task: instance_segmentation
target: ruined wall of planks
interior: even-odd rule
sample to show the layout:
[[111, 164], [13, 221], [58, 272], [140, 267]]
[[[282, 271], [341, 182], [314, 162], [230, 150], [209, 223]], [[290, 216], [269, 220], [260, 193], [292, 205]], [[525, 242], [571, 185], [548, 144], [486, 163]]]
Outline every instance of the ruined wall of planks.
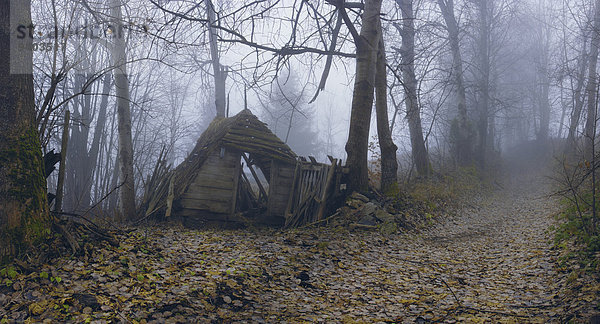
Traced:
[[234, 212], [236, 203], [238, 182], [240, 177], [241, 168], [240, 161], [240, 153], [235, 150], [223, 149], [225, 150], [216, 150], [210, 154], [205, 162], [201, 167], [196, 177], [182, 196], [180, 200], [180, 204], [182, 208], [178, 213], [179, 216], [188, 217], [198, 217], [200, 214], [204, 220], [216, 220], [227, 221]]
[[267, 211], [265, 222], [274, 225], [284, 225], [285, 221], [285, 214], [287, 207], [294, 179], [295, 164], [281, 162], [274, 160], [271, 163], [270, 171], [271, 173], [270, 178]]
[[[290, 227], [294, 227], [321, 220], [328, 206], [328, 200], [338, 193], [341, 171], [341, 163], [336, 159], [330, 157], [331, 165], [316, 162], [312, 157], [310, 162], [299, 160], [294, 163], [285, 162], [273, 159], [268, 166], [270, 172], [269, 177], [268, 196], [266, 213], [258, 217], [255, 221], [266, 224]], [[180, 209], [176, 214], [184, 218], [184, 223], [194, 224], [206, 221], [238, 221], [237, 215], [240, 210], [236, 206], [242, 173], [241, 159], [243, 152], [233, 149], [220, 149], [211, 153], [201, 167], [197, 175], [186, 191], [179, 200]]]
[[293, 185], [291, 187], [290, 194], [285, 215], [285, 227], [297, 227], [305, 224], [317, 222], [322, 220], [331, 200], [339, 194], [340, 185], [342, 170], [341, 162], [329, 156], [331, 165], [321, 163], [317, 163], [315, 159], [311, 157], [310, 162], [299, 160], [296, 166]]

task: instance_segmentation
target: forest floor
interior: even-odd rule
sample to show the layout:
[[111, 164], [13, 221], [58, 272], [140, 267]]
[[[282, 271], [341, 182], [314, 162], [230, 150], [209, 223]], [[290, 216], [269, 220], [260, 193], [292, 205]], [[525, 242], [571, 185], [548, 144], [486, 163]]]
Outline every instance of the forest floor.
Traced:
[[600, 285], [584, 276], [573, 276], [567, 267], [559, 267], [560, 249], [552, 248], [550, 227], [559, 208], [556, 198], [548, 197], [549, 187], [543, 177], [523, 173], [502, 179], [494, 193], [471, 198], [470, 206], [452, 216], [447, 216], [423, 232], [383, 235], [375, 231], [350, 231], [345, 228], [322, 228], [282, 231], [270, 229], [222, 230], [191, 230], [178, 227], [147, 227], [120, 237], [120, 247], [89, 246], [84, 256], [57, 258], [38, 272], [27, 274], [14, 273], [4, 280], [0, 293], [0, 319], [11, 321], [135, 322], [223, 322], [288, 323], [307, 322], [421, 323], [432, 322], [549, 323], [594, 316], [599, 313]]

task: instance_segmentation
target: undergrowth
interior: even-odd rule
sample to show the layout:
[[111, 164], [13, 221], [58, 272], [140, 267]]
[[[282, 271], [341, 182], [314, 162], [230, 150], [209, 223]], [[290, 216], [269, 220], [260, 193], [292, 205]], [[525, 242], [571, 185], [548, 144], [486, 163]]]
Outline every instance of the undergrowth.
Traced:
[[558, 181], [559, 189], [558, 193], [563, 197], [561, 204], [561, 211], [557, 216], [557, 225], [550, 228], [554, 235], [554, 245], [566, 251], [560, 261], [562, 266], [577, 263], [581, 269], [599, 274], [600, 270], [600, 228], [597, 215], [600, 210], [600, 199], [598, 199], [598, 186], [599, 182], [595, 180], [596, 165], [588, 162], [570, 163], [566, 160], [561, 161]]
[[386, 199], [386, 207], [389, 212], [405, 215], [399, 221], [398, 227], [421, 228], [433, 225], [436, 218], [461, 209], [464, 203], [486, 191], [489, 186], [482, 182], [478, 169], [474, 168], [462, 168], [442, 174], [440, 173], [428, 178], [420, 178], [402, 186], [398, 186], [385, 193]]
[[455, 171], [448, 172], [443, 174], [438, 174], [433, 177], [425, 179], [419, 179], [408, 185], [406, 190], [411, 198], [422, 203], [435, 205], [442, 204], [457, 203], [468, 197], [486, 190], [490, 186], [481, 180], [480, 172], [474, 167], [468, 168], [460, 168]]
[[[563, 265], [568, 262], [573, 261], [578, 263], [582, 269], [600, 273], [600, 236], [597, 225], [593, 229], [589, 225], [592, 221], [592, 205], [579, 206], [571, 200], [567, 199], [563, 199], [561, 203], [563, 207], [562, 212], [557, 215], [558, 224], [550, 229], [554, 232], [554, 245], [559, 248], [569, 251], [560, 259]], [[591, 202], [591, 192], [581, 193], [582, 199], [588, 198]], [[568, 249], [569, 243], [573, 243], [573, 249]], [[600, 203], [596, 203], [596, 208], [600, 207]]]

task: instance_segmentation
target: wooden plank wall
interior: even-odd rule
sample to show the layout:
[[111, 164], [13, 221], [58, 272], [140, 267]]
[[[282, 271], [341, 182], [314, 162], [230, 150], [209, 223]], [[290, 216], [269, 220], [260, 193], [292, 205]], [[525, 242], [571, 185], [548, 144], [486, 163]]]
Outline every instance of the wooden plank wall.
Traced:
[[302, 161], [298, 161], [295, 173], [295, 179], [291, 188], [291, 194], [287, 205], [285, 227], [294, 227], [321, 220], [324, 215], [327, 205], [328, 198], [338, 195], [339, 181], [337, 175], [341, 174], [341, 165], [338, 165], [338, 160], [330, 157], [331, 165], [317, 163], [312, 157], [311, 162]]
[[222, 217], [226, 219], [228, 215], [232, 214], [235, 209], [235, 198], [237, 195], [237, 185], [240, 174], [240, 152], [233, 150], [225, 150], [224, 157], [220, 157], [220, 150], [217, 149], [209, 155], [207, 159], [199, 171], [195, 179], [186, 192], [182, 196], [180, 202], [183, 209], [179, 214], [182, 216], [207, 215], [207, 212], [224, 215], [216, 217]]
[[[293, 164], [281, 162], [282, 161], [273, 160], [271, 164], [271, 176], [269, 184], [269, 188], [267, 212], [268, 217], [275, 221], [283, 223], [288, 202], [291, 193], [291, 189], [294, 181], [294, 177], [295, 165]], [[281, 218], [278, 220], [274, 218]]]

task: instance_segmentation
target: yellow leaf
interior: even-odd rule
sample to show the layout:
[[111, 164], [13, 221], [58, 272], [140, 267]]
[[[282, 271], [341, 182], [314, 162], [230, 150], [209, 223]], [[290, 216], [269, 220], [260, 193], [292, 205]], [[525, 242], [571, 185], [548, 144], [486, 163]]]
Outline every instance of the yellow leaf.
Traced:
[[33, 315], [37, 315], [36, 316], [41, 314], [45, 311], [47, 303], [45, 300], [40, 302], [30, 304], [28, 308], [30, 313]]

